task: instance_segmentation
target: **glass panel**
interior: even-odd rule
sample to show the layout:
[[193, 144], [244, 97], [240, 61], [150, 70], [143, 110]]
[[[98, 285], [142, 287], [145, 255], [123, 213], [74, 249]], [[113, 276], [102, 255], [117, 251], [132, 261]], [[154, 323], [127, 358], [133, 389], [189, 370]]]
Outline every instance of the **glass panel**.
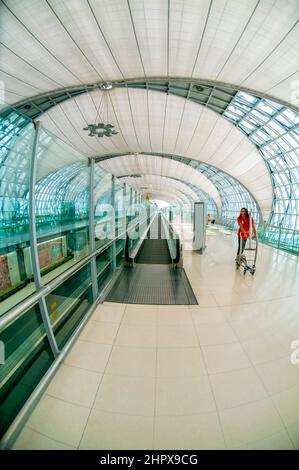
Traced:
[[242, 99], [246, 102], [246, 101], [252, 104], [255, 104], [257, 102], [257, 98], [244, 92], [239, 92], [238, 95], [238, 97]]
[[0, 115], [0, 303], [0, 315], [7, 311], [35, 291], [35, 287], [32, 281], [32, 272], [28, 265], [26, 253], [30, 250], [28, 199], [29, 183], [33, 144], [35, 132], [31, 120], [6, 106]]
[[113, 209], [111, 204], [112, 198], [112, 175], [106, 172], [97, 164], [95, 166], [95, 187], [94, 192], [95, 214], [95, 240], [96, 248], [99, 248], [110, 240], [114, 238], [115, 234], [114, 217]]
[[96, 258], [97, 279], [99, 292], [102, 292], [111, 276], [112, 272], [112, 246], [108, 248], [103, 252], [99, 254]]
[[57, 343], [59, 348], [62, 348], [66, 343], [87, 312], [92, 302], [92, 293], [90, 268], [89, 264], [82, 268], [53, 291], [46, 297], [46, 302]]
[[115, 205], [114, 209], [115, 211], [115, 218], [116, 236], [120, 235], [125, 229], [125, 214], [124, 193], [124, 184], [122, 183], [116, 183], [115, 186], [115, 195], [114, 199], [115, 201]]
[[262, 113], [258, 110], [253, 109], [251, 112], [251, 113], [261, 124], [266, 122], [269, 121], [269, 116], [267, 116]]
[[5, 363], [0, 366], [0, 435], [3, 435], [26, 401], [48, 369], [53, 361], [53, 357], [47, 340], [40, 313], [38, 303], [5, 329], [0, 332], [0, 341], [4, 342], [5, 350]]
[[275, 113], [276, 110], [271, 107], [266, 100], [262, 100], [258, 103], [257, 108], [259, 109], [265, 113], [271, 116]]
[[120, 239], [116, 241], [116, 266], [119, 267], [120, 267], [123, 262], [124, 255], [125, 241], [124, 239]]
[[36, 224], [38, 240], [38, 253], [40, 266], [44, 284], [45, 284], [89, 253], [89, 169], [88, 160], [72, 148], [47, 131], [41, 129], [37, 157], [36, 211]]

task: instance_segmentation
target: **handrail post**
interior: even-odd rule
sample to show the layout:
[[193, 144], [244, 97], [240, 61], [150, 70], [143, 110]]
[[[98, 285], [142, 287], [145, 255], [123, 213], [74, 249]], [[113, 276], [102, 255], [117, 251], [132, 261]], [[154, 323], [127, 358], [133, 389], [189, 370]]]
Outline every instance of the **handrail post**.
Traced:
[[[42, 289], [42, 284], [38, 254], [37, 245], [36, 220], [35, 192], [37, 168], [37, 152], [41, 126], [41, 122], [37, 121], [35, 124], [35, 132], [32, 153], [29, 182], [29, 226], [30, 248], [32, 268], [36, 290], [38, 291]], [[44, 295], [38, 300], [42, 319], [49, 343], [53, 354], [55, 358], [59, 355], [59, 351], [52, 327]]]
[[[90, 249], [92, 253], [95, 251], [95, 239], [94, 226], [95, 228], [94, 219], [94, 180], [95, 166], [95, 162], [94, 158], [90, 158], [89, 163], [90, 163], [89, 168], [89, 228], [89, 233]], [[91, 276], [92, 288], [93, 302], [95, 302], [98, 296], [97, 272], [96, 265], [96, 258], [97, 257], [93, 256], [90, 261]]]
[[276, 248], [280, 249], [281, 239], [281, 222], [279, 225], [279, 232], [278, 247]]
[[[114, 228], [115, 226], [116, 209], [115, 206], [115, 175], [112, 175], [111, 197], [111, 203], [114, 210]], [[112, 271], [113, 273], [116, 269], [116, 242], [114, 239], [112, 246]], [[115, 239], [115, 235], [114, 233], [114, 237]]]

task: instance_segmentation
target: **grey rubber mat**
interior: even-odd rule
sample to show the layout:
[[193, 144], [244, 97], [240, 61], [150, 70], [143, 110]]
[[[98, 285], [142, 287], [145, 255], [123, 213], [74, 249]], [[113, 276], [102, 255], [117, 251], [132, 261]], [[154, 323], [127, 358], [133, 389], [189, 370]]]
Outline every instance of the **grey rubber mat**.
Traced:
[[134, 260], [136, 263], [143, 264], [171, 264], [172, 260], [169, 252], [168, 243], [165, 238], [165, 234], [161, 222], [161, 215], [159, 214], [155, 219], [152, 225], [151, 229], [147, 234], [147, 238], [143, 242]]
[[105, 300], [111, 302], [139, 304], [172, 305], [197, 305], [197, 301], [185, 272], [183, 268], [175, 268], [170, 265], [165, 265], [139, 264], [132, 267], [125, 267], [119, 279], [110, 292]]
[[172, 261], [170, 255], [167, 240], [157, 240], [145, 239], [142, 244], [135, 259], [135, 263], [148, 264], [171, 264]]

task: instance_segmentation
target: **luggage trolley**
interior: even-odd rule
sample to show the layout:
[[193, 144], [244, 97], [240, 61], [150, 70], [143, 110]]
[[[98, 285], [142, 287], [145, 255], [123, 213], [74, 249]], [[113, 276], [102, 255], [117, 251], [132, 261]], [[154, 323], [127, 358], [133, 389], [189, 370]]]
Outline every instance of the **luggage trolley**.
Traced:
[[[248, 239], [244, 250], [242, 254], [238, 254], [236, 260], [236, 269], [243, 268], [243, 272], [244, 276], [249, 271], [253, 276], [256, 269], [256, 263], [258, 248], [258, 238], [252, 239], [252, 221], [250, 213], [250, 235]], [[242, 245], [240, 243], [240, 251]], [[245, 254], [246, 251], [246, 256]]]

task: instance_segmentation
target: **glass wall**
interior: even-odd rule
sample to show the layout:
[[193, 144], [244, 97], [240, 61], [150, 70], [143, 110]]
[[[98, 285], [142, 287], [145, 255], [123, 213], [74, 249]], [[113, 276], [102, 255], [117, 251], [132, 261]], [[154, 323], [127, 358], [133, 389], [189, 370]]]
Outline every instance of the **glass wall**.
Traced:
[[26, 118], [13, 110], [7, 110], [0, 114], [0, 244], [0, 314], [11, 308], [21, 300], [34, 292], [35, 288], [31, 272], [25, 262], [24, 250], [29, 248], [29, 220], [28, 195], [33, 144], [35, 132], [33, 124]]
[[95, 165], [94, 186], [94, 200], [95, 210], [94, 214], [95, 228], [95, 244], [97, 249], [104, 245], [115, 236], [115, 221], [113, 209], [111, 204], [113, 195], [112, 193], [113, 189], [112, 184], [112, 175], [108, 173], [98, 164]]
[[92, 294], [90, 266], [86, 265], [61, 284], [46, 297], [46, 302], [52, 326], [59, 349], [62, 349], [72, 335], [76, 328], [84, 317], [93, 301]]
[[0, 437], [2, 436], [48, 369], [54, 360], [48, 341], [40, 312], [39, 305], [36, 304], [20, 317], [12, 323], [0, 331], [0, 341], [2, 341], [5, 347], [5, 363], [0, 365]]
[[271, 174], [274, 194], [272, 212], [267, 224], [262, 233], [264, 241], [280, 248], [284, 248], [299, 253], [299, 113], [273, 101], [248, 94], [239, 91], [223, 115], [243, 131], [259, 150]]
[[35, 195], [36, 209], [36, 220], [37, 242], [39, 262], [43, 283], [45, 284], [89, 253], [90, 248], [89, 243], [89, 164], [87, 159], [46, 130], [41, 129], [38, 142], [37, 157], [37, 167]]
[[[0, 356], [0, 438], [5, 432], [54, 361], [73, 335], [93, 305], [96, 285], [92, 286], [92, 278], [97, 285], [99, 294], [103, 292], [116, 269], [122, 265], [125, 245], [125, 235], [118, 239], [126, 227], [126, 209], [131, 195], [136, 199], [135, 192], [101, 168], [99, 164], [92, 165], [89, 160], [43, 128], [37, 132], [30, 120], [7, 106], [0, 114], [0, 235], [0, 346], [4, 351], [4, 361]], [[95, 279], [90, 273], [95, 259]], [[90, 230], [92, 210], [94, 215], [94, 227]], [[89, 208], [92, 197], [93, 195], [93, 209]], [[95, 252], [90, 251], [95, 240]], [[91, 188], [93, 169], [94, 167], [94, 180]]]
[[[37, 142], [35, 188], [35, 218], [38, 260], [42, 284], [45, 285], [90, 253], [89, 217], [90, 213], [90, 165], [88, 159], [45, 129], [41, 128]], [[36, 131], [30, 120], [7, 106], [0, 114], [1, 131], [0, 162], [0, 293], [0, 315], [13, 308], [36, 290], [33, 274], [30, 243], [29, 211], [30, 183], [34, 139]], [[94, 201], [94, 232], [90, 235], [95, 238], [95, 248], [99, 249], [125, 230], [126, 217], [125, 212], [130, 200], [136, 199], [135, 192], [116, 178], [112, 184], [112, 175], [106, 172], [99, 164], [95, 164], [93, 193]], [[124, 248], [124, 241], [118, 241], [116, 247], [117, 265], [121, 264]]]

